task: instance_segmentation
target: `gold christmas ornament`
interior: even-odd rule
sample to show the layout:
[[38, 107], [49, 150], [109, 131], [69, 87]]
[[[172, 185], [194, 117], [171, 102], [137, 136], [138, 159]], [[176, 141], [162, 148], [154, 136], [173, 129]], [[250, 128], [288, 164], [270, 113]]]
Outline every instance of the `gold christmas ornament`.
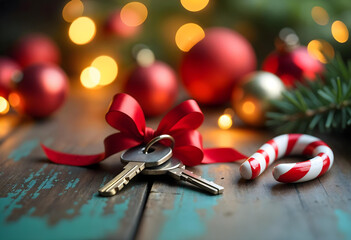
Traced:
[[262, 71], [257, 71], [245, 76], [242, 80], [237, 83], [233, 90], [232, 95], [232, 105], [238, 117], [244, 122], [249, 125], [253, 126], [260, 127], [264, 126], [266, 119], [266, 113], [274, 109], [271, 103], [272, 100], [280, 99], [285, 88], [285, 87], [280, 78], [275, 75], [274, 74]]

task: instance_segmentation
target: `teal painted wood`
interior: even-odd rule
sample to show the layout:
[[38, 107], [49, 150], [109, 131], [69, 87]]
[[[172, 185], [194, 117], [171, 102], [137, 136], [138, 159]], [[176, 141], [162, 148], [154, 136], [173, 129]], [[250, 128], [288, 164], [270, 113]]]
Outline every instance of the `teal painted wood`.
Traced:
[[[170, 209], [165, 209], [162, 214], [166, 220], [160, 227], [157, 239], [193, 239], [198, 237], [202, 238], [206, 234], [208, 222], [215, 216], [215, 207], [218, 206], [221, 196], [211, 196], [208, 194], [189, 187], [178, 187], [174, 196], [173, 205]], [[210, 180], [207, 174], [203, 174], [203, 176]], [[209, 166], [203, 166], [202, 169], [207, 169]]]
[[37, 139], [32, 139], [24, 142], [10, 153], [9, 158], [16, 162], [28, 156], [33, 150], [35, 148], [39, 146], [39, 140]]
[[337, 220], [338, 229], [342, 234], [343, 239], [350, 240], [351, 240], [351, 214], [340, 209], [336, 209], [334, 213], [335, 213]]
[[[272, 167], [255, 181], [245, 181], [240, 178], [239, 169], [239, 164], [235, 163], [218, 164], [194, 167], [193, 170], [197, 173], [215, 181], [225, 187], [224, 194], [219, 196], [212, 196], [188, 186], [179, 186], [174, 181], [169, 183], [167, 178], [157, 179], [151, 190], [146, 206], [137, 239], [156, 239], [160, 240], [185, 239], [271, 239], [307, 239], [350, 239], [351, 193], [351, 164], [347, 147], [351, 142], [345, 138], [333, 138], [324, 136], [320, 137], [328, 142], [334, 150], [336, 158], [335, 164], [329, 173], [317, 180], [299, 184], [282, 184], [275, 182], [271, 173]], [[255, 142], [243, 148], [246, 155], [248, 149], [255, 151], [260, 144]], [[256, 132], [258, 140], [264, 136], [269, 139], [265, 133]], [[217, 141], [220, 141], [220, 135], [217, 135]], [[301, 160], [296, 158], [289, 161]], [[251, 131], [246, 135], [252, 135]]]
[[[77, 96], [69, 101], [62, 113], [46, 121], [40, 122], [31, 122], [21, 125], [0, 144], [0, 239], [104, 239], [108, 238], [119, 239], [129, 239], [133, 238], [145, 202], [147, 190], [147, 182], [137, 178], [117, 196], [110, 198], [104, 198], [97, 195], [97, 190], [105, 183], [116, 175], [122, 168], [118, 155], [98, 165], [87, 167], [76, 167], [59, 165], [51, 163], [47, 160], [39, 145], [40, 142], [59, 150], [78, 153], [96, 153], [103, 150], [103, 138], [111, 133], [111, 129], [104, 122], [103, 118], [105, 110], [102, 106], [108, 106], [109, 98], [94, 99]], [[81, 115], [76, 114], [77, 109], [82, 109]]]
[[[54, 184], [39, 184], [39, 172], [44, 168], [42, 168], [34, 174], [32, 172], [23, 182], [18, 184], [4, 197], [0, 197], [0, 209], [2, 209], [2, 214], [0, 219], [0, 223], [2, 227], [0, 234], [0, 239], [99, 239], [115, 233], [119, 231], [122, 231], [120, 221], [128, 216], [125, 215], [130, 205], [132, 196], [121, 196], [120, 201], [115, 203], [116, 199], [98, 197], [96, 193], [91, 193], [91, 198], [81, 199], [77, 198], [75, 202], [65, 201], [50, 205], [51, 211], [46, 211], [46, 214], [38, 216], [36, 214], [42, 206], [37, 204], [37, 201], [45, 201], [48, 197], [46, 192], [42, 194], [44, 196], [40, 199], [39, 192], [44, 192], [40, 190], [54, 188]], [[54, 217], [55, 213], [55, 208], [61, 208], [62, 211], [63, 204], [66, 210], [60, 219], [56, 219], [56, 223], [51, 223], [50, 218]], [[60, 195], [62, 199], [69, 194], [78, 194], [74, 186], [70, 191], [65, 192], [65, 194]], [[14, 216], [16, 211], [22, 211], [20, 216]], [[56, 177], [49, 180], [55, 179], [54, 183], [59, 181]], [[30, 209], [23, 205], [31, 205]], [[35, 193], [31, 193], [31, 190], [35, 190]], [[26, 208], [26, 212], [20, 210]], [[109, 209], [107, 205], [111, 205]]]

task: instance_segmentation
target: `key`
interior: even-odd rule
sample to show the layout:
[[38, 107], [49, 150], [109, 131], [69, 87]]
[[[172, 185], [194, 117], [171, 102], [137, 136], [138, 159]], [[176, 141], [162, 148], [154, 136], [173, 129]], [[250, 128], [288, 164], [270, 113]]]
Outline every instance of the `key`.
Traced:
[[186, 170], [184, 165], [178, 159], [173, 157], [165, 163], [159, 166], [151, 168], [146, 168], [143, 172], [143, 174], [150, 175], [158, 175], [167, 174], [176, 179], [177, 180], [182, 180], [192, 184], [202, 189], [215, 195], [223, 193], [224, 188], [223, 187], [212, 182], [204, 179], [190, 171]]
[[161, 144], [156, 143], [145, 153], [145, 145], [140, 145], [130, 149], [125, 152], [121, 155], [121, 162], [126, 164], [123, 171], [110, 181], [106, 185], [99, 189], [99, 194], [102, 196], [112, 196], [118, 193], [124, 186], [128, 184], [130, 180], [142, 171], [147, 167], [153, 167], [158, 166], [164, 163], [172, 157], [172, 148]]

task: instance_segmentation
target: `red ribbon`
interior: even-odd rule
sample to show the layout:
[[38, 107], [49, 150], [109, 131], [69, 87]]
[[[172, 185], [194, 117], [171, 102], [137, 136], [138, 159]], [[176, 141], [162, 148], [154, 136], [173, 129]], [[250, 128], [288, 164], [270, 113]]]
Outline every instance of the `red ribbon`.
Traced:
[[195, 100], [188, 100], [183, 102], [167, 113], [158, 126], [157, 131], [146, 126], [144, 114], [140, 106], [136, 100], [127, 94], [121, 93], [114, 96], [111, 106], [105, 117], [108, 124], [120, 132], [108, 136], [104, 141], [105, 151], [106, 152], [94, 155], [81, 155], [69, 154], [55, 151], [43, 145], [41, 146], [49, 159], [54, 163], [78, 166], [84, 166], [98, 163], [112, 155], [121, 151], [138, 145], [142, 143], [147, 143], [153, 138], [162, 134], [170, 134], [175, 140], [175, 145], [173, 151], [173, 155], [181, 160], [185, 165], [190, 166], [207, 163], [230, 162], [247, 158], [246, 156], [231, 148], [219, 148], [203, 149], [202, 142], [202, 136], [196, 129], [203, 123], [204, 116]]

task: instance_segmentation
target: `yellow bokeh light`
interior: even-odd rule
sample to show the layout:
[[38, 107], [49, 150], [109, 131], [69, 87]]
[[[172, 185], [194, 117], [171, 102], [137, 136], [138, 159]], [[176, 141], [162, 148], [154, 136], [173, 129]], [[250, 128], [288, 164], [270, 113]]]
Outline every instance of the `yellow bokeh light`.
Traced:
[[7, 114], [10, 108], [8, 101], [3, 97], [0, 97], [0, 114]]
[[344, 43], [348, 40], [349, 36], [349, 32], [346, 26], [343, 22], [339, 21], [334, 21], [331, 27], [331, 31], [334, 38], [334, 39], [340, 43]]
[[307, 46], [308, 53], [313, 57], [323, 63], [327, 63], [329, 59], [333, 59], [335, 54], [334, 48], [328, 42], [324, 40], [311, 40]]
[[93, 67], [86, 67], [81, 73], [80, 77], [81, 83], [84, 87], [89, 88], [93, 88], [99, 85], [100, 79], [100, 72], [97, 68]]
[[148, 11], [145, 5], [139, 2], [131, 2], [127, 4], [121, 9], [120, 15], [122, 22], [128, 26], [135, 27], [140, 25], [146, 20], [148, 13]]
[[251, 101], [245, 101], [242, 106], [242, 109], [243, 113], [247, 114], [248, 115], [252, 115], [255, 111], [256, 107], [254, 103]]
[[91, 41], [94, 37], [96, 32], [96, 28], [95, 24], [93, 20], [87, 17], [79, 17], [72, 22], [70, 27], [69, 30], [69, 36], [72, 41], [76, 44], [81, 45], [85, 44]]
[[210, 0], [182, 0], [180, 1], [183, 7], [187, 10], [192, 12], [196, 12], [201, 10], [205, 8], [208, 5], [209, 1]]
[[10, 115], [5, 118], [0, 118], [0, 140], [9, 135], [8, 134], [10, 133], [20, 124], [21, 120], [22, 119], [17, 116], [13, 115]]
[[92, 63], [91, 66], [99, 70], [100, 76], [99, 85], [103, 86], [107, 85], [111, 83], [116, 79], [118, 72], [118, 66], [115, 60], [111, 57], [105, 55], [97, 57]]
[[317, 24], [322, 25], [327, 25], [329, 21], [329, 16], [326, 10], [323, 8], [319, 6], [314, 6], [311, 11], [311, 15], [313, 19]]
[[183, 25], [177, 30], [175, 38], [176, 45], [177, 45], [179, 49], [185, 52], [188, 52], [194, 45], [200, 41], [205, 37], [205, 33], [203, 29], [198, 25], [194, 23], [188, 23]]
[[218, 120], [218, 125], [220, 128], [226, 130], [224, 129], [229, 129], [232, 125], [232, 120], [231, 115], [227, 114], [224, 114], [220, 116]]
[[73, 1], [69, 1], [64, 7], [62, 11], [62, 15], [64, 20], [67, 22], [71, 22], [75, 20], [77, 18], [82, 16], [84, 10], [84, 6], [82, 2], [79, 0], [71, 0]]

